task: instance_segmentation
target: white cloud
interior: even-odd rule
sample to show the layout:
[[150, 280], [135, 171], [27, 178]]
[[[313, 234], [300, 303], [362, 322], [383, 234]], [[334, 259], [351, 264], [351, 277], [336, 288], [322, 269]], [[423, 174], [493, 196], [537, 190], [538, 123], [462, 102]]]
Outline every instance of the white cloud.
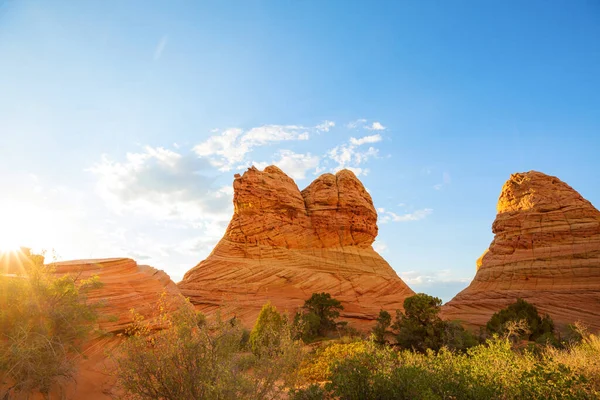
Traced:
[[195, 146], [193, 150], [198, 156], [207, 158], [213, 166], [218, 168], [221, 171], [228, 171], [234, 168], [234, 166], [247, 161], [246, 157], [251, 151], [257, 147], [270, 145], [285, 141], [304, 141], [310, 139], [310, 132], [327, 131], [336, 124], [330, 121], [326, 121], [321, 124], [311, 128], [295, 125], [266, 125], [259, 127], [252, 128], [246, 131], [238, 128], [234, 128], [228, 129], [219, 134], [215, 134], [203, 142]]
[[387, 250], [387, 245], [383, 242], [377, 240], [372, 244], [373, 248], [376, 252], [381, 253]]
[[376, 135], [365, 136], [361, 138], [357, 139], [353, 137], [350, 138], [350, 142], [352, 145], [359, 146], [368, 143], [375, 143], [379, 142], [383, 139], [382, 138], [380, 134], [374, 134]]
[[357, 119], [357, 120], [349, 122], [346, 126], [349, 129], [354, 129], [359, 125], [364, 123], [368, 121], [365, 119]]
[[361, 145], [367, 143], [373, 143], [379, 141], [377, 138], [369, 136], [358, 139], [352, 137], [349, 142], [335, 147], [328, 151], [326, 156], [338, 165], [332, 169], [335, 172], [344, 169], [352, 170], [357, 175], [366, 175], [368, 170], [359, 166], [370, 159], [378, 156], [378, 148], [370, 147], [366, 150], [359, 149]]
[[373, 130], [378, 131], [387, 129], [379, 122], [375, 121], [369, 126], [364, 127], [369, 130]]
[[236, 166], [236, 169], [241, 170], [246, 168], [252, 165], [261, 170], [270, 165], [275, 165], [278, 167], [293, 179], [305, 179], [308, 171], [312, 170], [319, 171], [320, 157], [310, 153], [302, 154], [296, 153], [290, 150], [284, 150], [280, 150], [275, 154], [279, 156], [279, 159], [275, 159], [270, 162], [260, 162], [252, 161], [251, 163], [243, 164]]
[[416, 221], [421, 220], [425, 218], [429, 215], [433, 213], [433, 209], [428, 208], [417, 210], [413, 212], [400, 215], [395, 213], [391, 211], [386, 211], [382, 212], [382, 216], [379, 223], [395, 222], [399, 222]]
[[92, 166], [89, 171], [97, 177], [96, 192], [115, 213], [122, 214], [126, 213], [143, 214], [155, 220], [176, 220], [185, 221], [191, 224], [198, 220], [228, 220], [231, 214], [231, 201], [222, 200], [233, 195], [230, 187], [214, 188], [209, 178], [199, 173], [209, 167], [206, 161], [191, 155], [186, 156], [168, 149], [147, 146], [141, 153], [127, 153], [125, 161], [119, 162], [103, 156], [100, 162]]
[[328, 132], [331, 128], [335, 127], [335, 123], [333, 121], [329, 121], [327, 120], [322, 123], [318, 125], [315, 127], [317, 131]]

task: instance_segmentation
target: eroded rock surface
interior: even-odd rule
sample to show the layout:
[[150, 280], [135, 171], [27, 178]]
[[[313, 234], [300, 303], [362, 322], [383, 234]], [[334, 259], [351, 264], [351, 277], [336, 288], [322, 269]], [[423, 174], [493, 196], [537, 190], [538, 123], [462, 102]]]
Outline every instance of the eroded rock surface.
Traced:
[[301, 192], [293, 180], [275, 166], [270, 166], [261, 171], [252, 167], [241, 176], [237, 174], [234, 181], [234, 214], [225, 234], [208, 258], [189, 271], [178, 285], [182, 292], [200, 310], [209, 313], [225, 305], [248, 326], [252, 325], [262, 306], [269, 300], [279, 309], [294, 313], [314, 292], [327, 292], [342, 301], [345, 309], [341, 316], [358, 324], [375, 319], [380, 309], [390, 310], [401, 309], [404, 299], [413, 293], [380, 255], [373, 250], [372, 244], [377, 234], [377, 215], [370, 196], [362, 184], [351, 171], [343, 170], [335, 174], [323, 174]]
[[557, 178], [534, 171], [513, 174], [503, 187], [497, 206], [497, 216], [491, 228], [495, 236], [489, 248], [477, 261], [477, 273], [471, 284], [443, 307], [443, 316], [448, 319], [459, 319], [473, 326], [485, 325], [493, 313], [513, 302], [519, 297], [535, 305], [541, 312], [549, 313], [556, 323], [562, 325], [580, 320], [594, 330], [600, 330], [600, 212], [571, 187]]

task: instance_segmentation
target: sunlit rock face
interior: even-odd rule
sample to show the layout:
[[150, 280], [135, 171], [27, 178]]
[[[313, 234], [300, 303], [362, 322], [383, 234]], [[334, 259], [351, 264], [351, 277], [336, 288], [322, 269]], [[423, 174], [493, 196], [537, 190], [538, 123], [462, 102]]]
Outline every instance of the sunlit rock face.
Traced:
[[124, 338], [122, 334], [132, 321], [131, 309], [143, 316], [153, 329], [163, 328], [159, 318], [158, 302], [163, 298], [167, 314], [182, 306], [179, 289], [166, 273], [153, 267], [137, 264], [134, 260], [126, 258], [79, 260], [54, 263], [55, 273], [59, 275], [68, 274], [84, 280], [96, 274], [103, 286], [88, 293], [88, 300], [93, 303], [101, 303], [99, 310], [98, 328], [105, 333], [94, 335], [83, 347], [84, 356], [79, 365], [75, 383], [66, 388], [68, 398], [77, 398], [93, 400], [109, 399], [119, 395], [115, 388], [114, 366], [106, 355], [106, 351], [113, 351]]
[[513, 174], [503, 187], [497, 206], [497, 216], [491, 228], [495, 236], [490, 246], [477, 262], [477, 273], [471, 284], [443, 307], [443, 316], [448, 319], [460, 319], [473, 326], [484, 326], [493, 313], [513, 302], [519, 297], [534, 304], [541, 312], [548, 313], [559, 326], [580, 320], [594, 330], [600, 330], [600, 212], [588, 201], [568, 185], [557, 178], [534, 171]]
[[[99, 317], [96, 331], [82, 345], [82, 357], [78, 358], [77, 370], [74, 381], [67, 384], [63, 389], [55, 388], [51, 393], [52, 398], [58, 398], [64, 394], [68, 398], [93, 400], [110, 399], [120, 395], [116, 392], [115, 383], [114, 366], [106, 353], [113, 351], [124, 338], [123, 333], [133, 320], [131, 310], [134, 310], [149, 322], [151, 329], [160, 329], [164, 328], [159, 318], [158, 302], [162, 299], [167, 313], [173, 312], [184, 305], [179, 290], [167, 274], [150, 266], [138, 265], [134, 260], [126, 258], [80, 260], [52, 263], [50, 267], [56, 276], [70, 275], [81, 281], [97, 275], [103, 286], [88, 292], [87, 302], [102, 305], [98, 309]], [[17, 275], [27, 274], [27, 270], [32, 264], [32, 257], [39, 257], [43, 262], [43, 257], [30, 254], [27, 248], [20, 251], [7, 253], [0, 256], [1, 273], [8, 273], [18, 279]], [[43, 398], [34, 394], [33, 398]]]
[[392, 310], [401, 309], [404, 299], [413, 293], [381, 256], [373, 250], [372, 244], [377, 234], [377, 216], [371, 197], [354, 174], [347, 170], [320, 176], [301, 192], [294, 181], [276, 166], [270, 166], [261, 171], [252, 167], [241, 176], [237, 174], [234, 181], [234, 214], [225, 234], [208, 258], [189, 271], [178, 285], [182, 292], [200, 310], [209, 313], [224, 305], [247, 325], [252, 325], [263, 304], [270, 301], [282, 311], [294, 312], [314, 292], [325, 292], [342, 301], [345, 308], [341, 316], [357, 325], [365, 325], [376, 318], [380, 309]]

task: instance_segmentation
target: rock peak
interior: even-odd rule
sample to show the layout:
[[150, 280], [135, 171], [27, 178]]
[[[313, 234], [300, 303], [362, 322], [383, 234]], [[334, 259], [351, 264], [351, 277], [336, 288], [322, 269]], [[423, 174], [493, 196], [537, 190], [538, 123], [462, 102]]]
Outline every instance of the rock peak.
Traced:
[[543, 312], [547, 312], [560, 325], [580, 320], [595, 330], [600, 329], [600, 212], [571, 187], [556, 177], [533, 171], [512, 174], [502, 188], [498, 203], [498, 213], [492, 227], [494, 238], [489, 247], [477, 261], [477, 274], [470, 285], [444, 306], [443, 314], [449, 319], [460, 319], [477, 326], [485, 325], [493, 313], [521, 298], [534, 304]]
[[377, 215], [370, 195], [352, 171], [346, 170], [321, 175], [303, 190], [299, 190], [295, 182], [279, 168], [270, 166], [261, 171], [253, 167], [234, 180], [234, 214], [225, 234], [208, 258], [186, 273], [179, 287], [199, 309], [209, 313], [225, 297], [243, 299], [244, 305], [239, 305], [239, 315], [246, 323], [252, 323], [264, 303], [269, 300], [278, 307], [292, 311], [315, 292], [327, 292], [345, 302], [345, 317], [366, 320], [375, 319], [380, 309], [401, 309], [404, 298], [413, 293], [400, 279], [389, 265], [371, 246], [377, 235]]
[[583, 205], [591, 205], [578, 192], [555, 176], [551, 176], [537, 171], [530, 171], [528, 172], [512, 174], [503, 187], [498, 201], [497, 208], [498, 213], [520, 211], [526, 211], [533, 210], [541, 212], [547, 212], [556, 210], [569, 205], [576, 203]]

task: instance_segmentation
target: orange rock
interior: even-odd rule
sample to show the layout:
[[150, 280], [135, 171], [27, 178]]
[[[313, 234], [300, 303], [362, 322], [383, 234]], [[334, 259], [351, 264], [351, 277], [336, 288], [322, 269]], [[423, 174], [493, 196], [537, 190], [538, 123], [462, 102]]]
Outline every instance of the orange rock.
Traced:
[[559, 326], [579, 320], [594, 330], [600, 330], [600, 212], [572, 188], [557, 178], [534, 171], [525, 173], [513, 174], [503, 187], [497, 206], [498, 213], [492, 227], [495, 236], [489, 248], [477, 262], [477, 273], [471, 284], [443, 307], [442, 315], [448, 319], [459, 319], [473, 326], [484, 326], [491, 315], [520, 297], [533, 304], [543, 313], [548, 313]]
[[[67, 398], [95, 400], [113, 399], [115, 382], [114, 367], [107, 357], [106, 352], [114, 349], [123, 339], [121, 335], [132, 321], [130, 310], [134, 309], [146, 319], [154, 329], [162, 328], [156, 318], [158, 314], [157, 304], [164, 291], [167, 297], [167, 311], [173, 311], [182, 304], [177, 301], [180, 291], [167, 274], [150, 266], [138, 265], [134, 260], [125, 258], [114, 258], [112, 259], [81, 260], [53, 263], [56, 275], [69, 274], [80, 279], [86, 279], [97, 274], [103, 286], [90, 292], [87, 297], [90, 303], [99, 303], [103, 304], [99, 311], [98, 329], [104, 333], [89, 338], [82, 348], [83, 357], [80, 358], [74, 382], [67, 385], [64, 389]], [[31, 262], [28, 248], [21, 251], [0, 255], [0, 273], [18, 274], [25, 271]], [[52, 397], [60, 395], [63, 391], [57, 388]]]
[[356, 176], [348, 170], [322, 175], [301, 192], [292, 179], [275, 166], [269, 166], [262, 172], [253, 167], [234, 180], [234, 214], [225, 234], [208, 258], [186, 273], [183, 280], [178, 284], [181, 291], [201, 311], [210, 313], [224, 304], [248, 326], [252, 325], [263, 304], [270, 300], [279, 310], [294, 313], [314, 292], [327, 292], [341, 301], [345, 308], [341, 317], [362, 325], [376, 318], [380, 309], [391, 310], [402, 309], [403, 300], [414, 293], [397, 275], [385, 260], [373, 250], [372, 244], [377, 234], [377, 215], [370, 196]]

